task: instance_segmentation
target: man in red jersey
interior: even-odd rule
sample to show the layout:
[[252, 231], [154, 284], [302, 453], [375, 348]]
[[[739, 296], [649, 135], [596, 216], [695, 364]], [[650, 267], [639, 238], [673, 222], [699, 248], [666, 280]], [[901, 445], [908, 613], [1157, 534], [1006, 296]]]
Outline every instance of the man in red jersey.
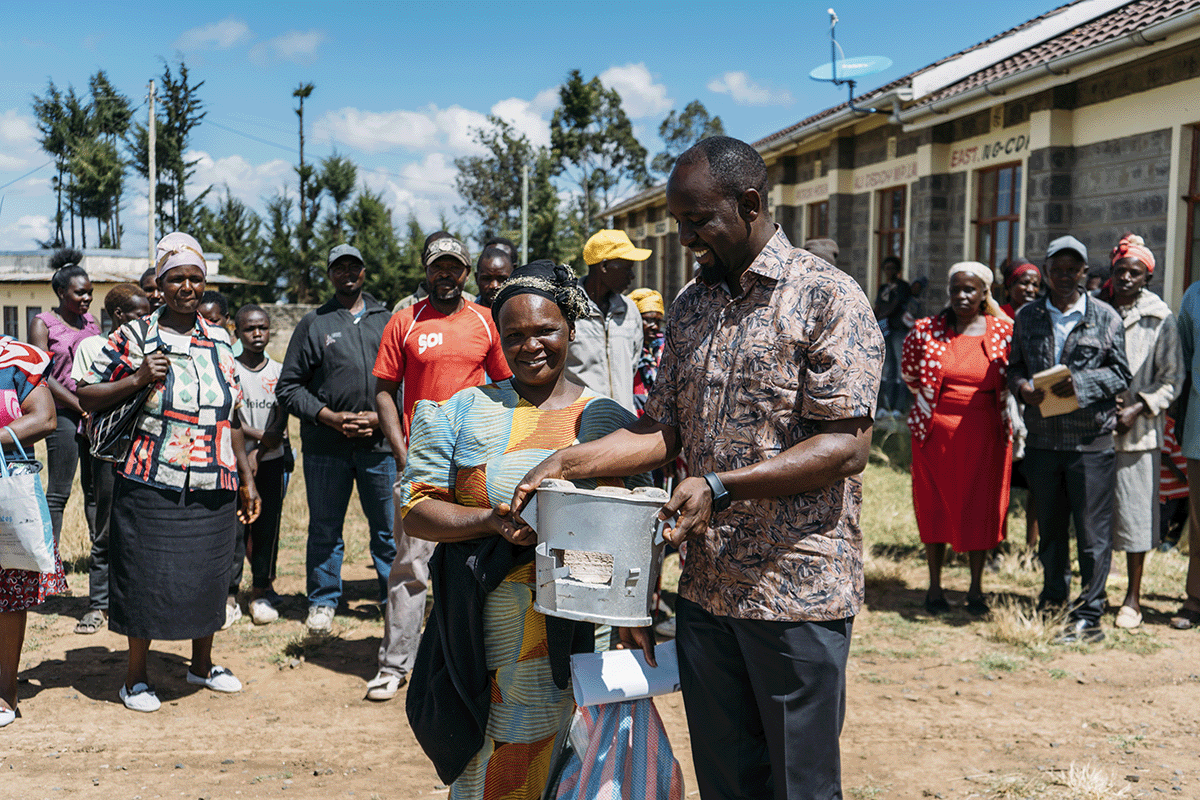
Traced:
[[[412, 413], [417, 400], [445, 401], [461, 389], [511, 377], [493, 320], [486, 310], [462, 297], [471, 259], [465, 245], [454, 237], [443, 237], [430, 242], [423, 257], [430, 296], [394, 314], [386, 327], [373, 372], [376, 377], [376, 401], [381, 426], [396, 458], [398, 475], [403, 473]], [[398, 551], [389, 576], [385, 629], [379, 653], [379, 672], [368, 684], [367, 699], [385, 701], [394, 697], [412, 667], [424, 615], [428, 580], [427, 562], [436, 544], [406, 536], [397, 515], [394, 533]], [[402, 402], [397, 405], [397, 393], [403, 385]]]

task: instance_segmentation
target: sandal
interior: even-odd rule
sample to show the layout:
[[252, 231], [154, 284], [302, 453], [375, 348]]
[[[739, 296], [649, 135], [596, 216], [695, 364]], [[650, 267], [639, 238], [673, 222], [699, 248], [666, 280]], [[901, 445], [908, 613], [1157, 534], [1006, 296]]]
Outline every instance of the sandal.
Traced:
[[94, 634], [104, 627], [107, 621], [107, 614], [104, 610], [94, 609], [87, 612], [80, 620], [74, 628], [74, 633], [79, 634]]
[[1193, 610], [1186, 607], [1181, 607], [1179, 611], [1171, 619], [1169, 623], [1171, 628], [1182, 630], [1190, 629], [1200, 624], [1200, 611]]
[[934, 616], [938, 616], [949, 612], [950, 608], [949, 604], [944, 595], [935, 599], [927, 594], [924, 601], [924, 607], [926, 612]]
[[988, 614], [990, 610], [983, 595], [975, 597], [967, 596], [965, 605], [967, 612], [974, 616], [982, 616]]

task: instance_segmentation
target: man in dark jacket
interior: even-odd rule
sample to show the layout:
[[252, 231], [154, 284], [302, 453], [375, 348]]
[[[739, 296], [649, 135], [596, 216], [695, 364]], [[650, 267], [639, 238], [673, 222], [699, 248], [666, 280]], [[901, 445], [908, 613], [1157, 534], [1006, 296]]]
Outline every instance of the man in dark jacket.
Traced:
[[[1114, 309], [1081, 289], [1087, 270], [1087, 249], [1076, 237], [1064, 236], [1049, 243], [1045, 272], [1051, 290], [1045, 300], [1024, 304], [1016, 316], [1007, 384], [1027, 405], [1023, 416], [1028, 430], [1023, 470], [1030, 486], [1035, 488], [1040, 537], [1039, 556], [1045, 570], [1040, 606], [1067, 606], [1072, 574], [1068, 530], [1070, 519], [1074, 518], [1082, 589], [1079, 597], [1070, 604], [1067, 629], [1055, 640], [1060, 643], [1104, 640], [1099, 620], [1106, 607], [1105, 585], [1111, 562], [1116, 461], [1113, 434], [1116, 424], [1116, 396], [1127, 387], [1131, 378], [1125, 350], [1123, 321]], [[1066, 413], [1043, 417], [1041, 405], [1052, 396], [1062, 399], [1074, 398], [1079, 407]], [[1070, 372], [1047, 388], [1035, 387], [1034, 376], [1060, 364]]]
[[304, 471], [309, 511], [306, 563], [309, 609], [306, 625], [311, 633], [330, 633], [335, 610], [341, 597], [341, 567], [344, 549], [343, 524], [355, 482], [370, 531], [370, 551], [378, 576], [380, 601], [385, 600], [388, 575], [395, 553], [392, 531], [394, 513], [393, 489], [397, 466], [379, 425], [375, 404], [373, 368], [390, 311], [364, 291], [365, 266], [358, 249], [343, 243], [329, 252], [328, 275], [335, 288], [335, 297], [302, 319], [293, 332], [275, 393], [284, 409], [300, 419]]

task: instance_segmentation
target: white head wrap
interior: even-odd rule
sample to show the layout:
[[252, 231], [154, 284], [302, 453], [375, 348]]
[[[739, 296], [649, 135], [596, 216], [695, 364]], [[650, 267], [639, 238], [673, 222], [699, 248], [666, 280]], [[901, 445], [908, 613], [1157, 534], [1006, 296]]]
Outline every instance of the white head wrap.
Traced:
[[983, 311], [988, 314], [1005, 319], [1009, 319], [1003, 312], [992, 296], [991, 289], [994, 278], [992, 270], [987, 266], [981, 263], [968, 261], [954, 264], [949, 270], [948, 277], [947, 292], [950, 292], [950, 281], [956, 273], [965, 272], [981, 280], [985, 288], [985, 300], [983, 306]]
[[166, 272], [175, 267], [186, 265], [198, 266], [206, 276], [207, 270], [201, 247], [195, 238], [185, 233], [179, 232], [173, 232], [164, 236], [159, 242], [156, 249], [156, 278], [161, 278]]

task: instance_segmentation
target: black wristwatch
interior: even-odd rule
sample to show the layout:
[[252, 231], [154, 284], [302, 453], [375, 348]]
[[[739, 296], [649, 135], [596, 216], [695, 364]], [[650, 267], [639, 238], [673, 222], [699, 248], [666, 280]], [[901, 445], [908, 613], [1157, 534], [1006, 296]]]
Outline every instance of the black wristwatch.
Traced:
[[714, 512], [719, 512], [725, 510], [730, 506], [732, 499], [730, 494], [721, 481], [716, 472], [709, 472], [703, 478], [708, 484], [712, 493], [712, 508]]

